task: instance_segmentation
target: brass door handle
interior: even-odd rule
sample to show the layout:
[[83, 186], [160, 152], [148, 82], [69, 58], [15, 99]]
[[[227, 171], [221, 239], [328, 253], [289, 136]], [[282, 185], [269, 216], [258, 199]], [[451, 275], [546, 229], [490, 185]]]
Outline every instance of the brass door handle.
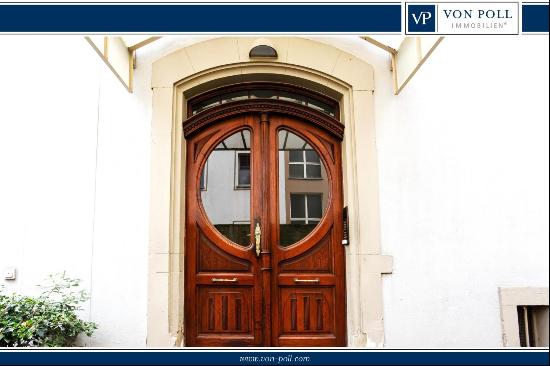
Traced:
[[261, 229], [260, 224], [257, 220], [255, 227], [254, 233], [255, 239], [255, 246], [256, 254], [259, 258], [261, 251]]
[[318, 279], [302, 279], [294, 278], [294, 282], [297, 283], [318, 283], [321, 281], [317, 278]]
[[213, 278], [210, 280], [214, 283], [219, 282], [236, 282], [239, 280], [235, 277], [230, 279], [222, 278]]

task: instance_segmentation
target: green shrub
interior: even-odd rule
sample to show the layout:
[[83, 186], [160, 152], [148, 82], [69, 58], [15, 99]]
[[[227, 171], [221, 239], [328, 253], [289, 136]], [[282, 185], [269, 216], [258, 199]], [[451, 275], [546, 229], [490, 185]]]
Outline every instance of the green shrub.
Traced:
[[68, 278], [64, 272], [50, 275], [46, 284], [39, 286], [42, 290], [39, 296], [34, 297], [15, 294], [8, 295], [3, 292], [3, 288], [0, 288], [0, 347], [68, 347], [73, 346], [77, 336], [82, 333], [91, 336], [97, 327], [96, 323], [84, 321], [78, 318], [77, 312], [81, 309], [81, 304], [90, 298], [85, 290], [77, 290], [81, 280]]

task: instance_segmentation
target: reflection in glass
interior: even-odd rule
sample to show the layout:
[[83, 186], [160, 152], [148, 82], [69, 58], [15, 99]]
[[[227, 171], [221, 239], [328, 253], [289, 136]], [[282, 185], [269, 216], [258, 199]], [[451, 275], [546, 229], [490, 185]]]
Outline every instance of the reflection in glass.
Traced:
[[199, 113], [207, 109], [223, 104], [241, 100], [252, 99], [276, 99], [290, 102], [308, 106], [311, 108], [337, 118], [336, 113], [336, 107], [323, 102], [314, 98], [307, 97], [296, 93], [272, 89], [253, 89], [251, 90], [245, 90], [223, 93], [212, 98], [198, 102], [192, 103], [191, 107], [192, 115]]
[[194, 115], [204, 110], [215, 106], [220, 104], [220, 100], [218, 96], [216, 96], [216, 97], [208, 99], [204, 101], [198, 103], [193, 107], [192, 114]]
[[287, 246], [297, 242], [309, 234], [321, 220], [328, 204], [329, 192], [329, 185], [326, 170], [317, 151], [305, 140], [291, 132], [286, 130], [280, 130], [278, 136], [279, 164], [278, 168], [279, 176], [279, 196], [280, 246]]
[[224, 103], [229, 103], [229, 102], [241, 100], [248, 99], [248, 92], [246, 91], [237, 91], [239, 92], [228, 93], [222, 96], [221, 102]]
[[259, 89], [261, 90], [251, 90], [250, 93], [250, 98], [255, 98], [272, 99], [276, 99], [277, 97], [277, 91], [273, 90], [263, 90]]
[[211, 152], [200, 176], [208, 178], [203, 187], [202, 178], [201, 179], [201, 194], [202, 204], [210, 221], [219, 232], [233, 242], [243, 246], [248, 246], [250, 242], [250, 196], [251, 174], [251, 136], [249, 130], [243, 130], [235, 133], [225, 139]]

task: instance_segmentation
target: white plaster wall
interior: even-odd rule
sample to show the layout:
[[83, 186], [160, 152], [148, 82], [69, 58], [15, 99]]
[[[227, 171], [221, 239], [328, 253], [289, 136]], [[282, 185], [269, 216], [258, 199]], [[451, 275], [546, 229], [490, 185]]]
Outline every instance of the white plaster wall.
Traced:
[[409, 86], [396, 98], [387, 98], [381, 82], [376, 104], [380, 175], [382, 251], [394, 255], [394, 274], [385, 277], [384, 290], [386, 345], [392, 347], [502, 347], [498, 294], [498, 286], [548, 286], [549, 201], [548, 46], [547, 37], [487, 37], [459, 38], [447, 37]]
[[147, 87], [130, 96], [112, 75], [82, 36], [1, 36], [0, 41], [0, 195], [0, 269], [10, 266], [17, 267], [16, 281], [0, 280], [7, 290], [28, 293], [36, 291], [35, 285], [50, 273], [66, 270], [68, 275], [83, 279], [83, 286], [93, 295], [82, 314], [83, 318], [97, 322], [100, 328], [92, 339], [83, 339], [83, 344], [97, 346], [144, 346], [146, 338], [146, 290], [149, 194], [150, 96]]
[[[92, 262], [93, 268], [92, 318], [102, 324], [92, 345], [97, 346], [122, 347], [145, 347], [146, 335], [147, 271], [149, 226], [150, 137], [150, 91], [146, 88], [141, 88], [133, 94], [129, 94], [103, 63], [102, 66], [98, 132], [96, 213]], [[138, 72], [137, 78], [148, 77]]]
[[[74, 38], [23, 36], [16, 37], [2, 36], [0, 40], [1, 55], [0, 62], [0, 269], [10, 266], [17, 267], [17, 281], [0, 281], [8, 291], [15, 290], [31, 293], [36, 290], [35, 285], [50, 273], [65, 270], [71, 275], [83, 279], [85, 287], [90, 288], [90, 252], [92, 240], [95, 158], [99, 73], [97, 60], [90, 57], [89, 46]], [[59, 57], [71, 46], [71, 57]]]
[[549, 199], [548, 122], [548, 37], [518, 37], [447, 37], [400, 95], [391, 96], [389, 62], [372, 56], [373, 51], [359, 52], [358, 46], [353, 53], [369, 57], [375, 67], [376, 134], [379, 158], [382, 253], [394, 256], [394, 274], [384, 276], [384, 307], [385, 347], [502, 347], [498, 294], [498, 286], [548, 286]]

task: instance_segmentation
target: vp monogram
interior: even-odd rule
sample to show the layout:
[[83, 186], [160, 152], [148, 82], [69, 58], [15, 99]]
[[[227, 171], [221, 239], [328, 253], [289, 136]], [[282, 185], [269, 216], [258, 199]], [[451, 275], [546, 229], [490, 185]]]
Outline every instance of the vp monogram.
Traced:
[[413, 32], [435, 32], [436, 28], [437, 12], [435, 4], [412, 4], [407, 7], [408, 18], [407, 16], [407, 27], [408, 31]]
[[432, 16], [431, 12], [423, 11], [418, 14], [414, 14], [413, 12], [412, 16], [414, 20], [417, 25], [421, 23], [422, 25], [426, 25], [427, 22]]

